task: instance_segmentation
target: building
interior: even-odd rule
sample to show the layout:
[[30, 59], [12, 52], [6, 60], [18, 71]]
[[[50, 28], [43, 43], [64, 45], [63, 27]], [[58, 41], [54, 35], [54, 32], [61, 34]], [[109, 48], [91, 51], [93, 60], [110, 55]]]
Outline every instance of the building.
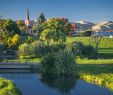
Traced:
[[29, 16], [29, 10], [27, 8], [26, 17], [25, 23], [26, 27], [26, 33], [30, 34], [32, 29]]

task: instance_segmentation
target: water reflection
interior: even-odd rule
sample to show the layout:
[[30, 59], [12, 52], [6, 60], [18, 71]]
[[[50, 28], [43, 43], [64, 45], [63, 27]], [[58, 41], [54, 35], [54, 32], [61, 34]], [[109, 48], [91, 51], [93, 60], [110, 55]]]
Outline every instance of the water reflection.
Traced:
[[[77, 78], [73, 76], [58, 76], [56, 77], [50, 74], [41, 74], [34, 72], [36, 73], [30, 72], [21, 72], [21, 69], [20, 72], [16, 72], [15, 74], [15, 71], [13, 69], [11, 73], [11, 70], [9, 74], [9, 71], [5, 73], [6, 72], [1, 73], [3, 72], [0, 73], [0, 77], [3, 77], [11, 80], [15, 82], [15, 83], [22, 93], [24, 95], [113, 95], [113, 93], [107, 89], [105, 88], [103, 88], [97, 85], [91, 84], [79, 79], [75, 79]], [[13, 72], [14, 71], [14, 74]]]
[[74, 76], [70, 75], [72, 76], [67, 76], [63, 75], [55, 76], [51, 74], [42, 74], [40, 79], [42, 83], [43, 81], [44, 85], [47, 85], [48, 87], [57, 89], [60, 93], [61, 92], [62, 95], [70, 95], [71, 89], [73, 89], [74, 88], [76, 84], [76, 80], [77, 80]]

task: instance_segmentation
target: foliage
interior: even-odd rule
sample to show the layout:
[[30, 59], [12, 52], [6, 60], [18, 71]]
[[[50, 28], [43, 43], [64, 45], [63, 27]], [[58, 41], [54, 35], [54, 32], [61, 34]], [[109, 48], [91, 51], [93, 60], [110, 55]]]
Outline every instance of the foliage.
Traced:
[[113, 79], [112, 81], [113, 75], [113, 68], [112, 70], [113, 66], [112, 64], [110, 65], [103, 65], [105, 64], [101, 65], [103, 64], [98, 65], [100, 64], [93, 65], [89, 64], [85, 64], [83, 65], [78, 67], [80, 76], [80, 78], [85, 80], [86, 81], [90, 82], [91, 83], [97, 84], [103, 87], [109, 88], [109, 89], [113, 90], [113, 85], [112, 87], [113, 83]]
[[5, 78], [0, 78], [0, 95], [21, 95], [20, 91], [18, 90], [13, 82], [9, 80], [3, 79]]
[[41, 13], [38, 18], [36, 23], [33, 27], [33, 31], [35, 32], [38, 37], [42, 31], [42, 26], [41, 26], [45, 21], [46, 20], [44, 15], [41, 11]]
[[37, 20], [38, 25], [40, 25], [45, 22], [46, 19], [45, 18], [44, 14], [41, 12]]
[[78, 56], [82, 57], [91, 58], [95, 58], [96, 52], [95, 48], [91, 45], [85, 45], [81, 42], [74, 42], [68, 46], [66, 47], [71, 50], [76, 57]]
[[0, 28], [2, 31], [6, 31], [9, 32], [10, 35], [12, 35], [16, 33], [19, 33], [19, 29], [18, 28], [16, 22], [15, 22], [10, 19], [7, 20], [3, 19], [1, 20], [0, 21]]
[[30, 54], [29, 51], [29, 45], [26, 43], [20, 45], [18, 50], [19, 56], [26, 56]]
[[19, 35], [17, 34], [16, 34], [11, 38], [10, 36], [8, 39], [8, 45], [9, 47], [13, 47], [17, 48], [21, 42], [21, 39]]
[[70, 75], [73, 75], [76, 69], [75, 68], [76, 64], [75, 63], [74, 57], [72, 53], [73, 52], [71, 52], [67, 50], [63, 50], [65, 51], [61, 51], [54, 53], [50, 53], [45, 56], [42, 60], [41, 72], [45, 74], [48, 73], [55, 75], [55, 76], [60, 75], [68, 75], [66, 76]]
[[65, 49], [65, 45], [63, 44], [50, 45], [40, 44], [38, 48], [37, 46], [37, 55], [38, 57], [42, 57], [49, 53], [54, 53], [59, 51], [60, 50], [64, 50]]
[[84, 44], [81, 42], [74, 42], [68, 46], [66, 47], [68, 48], [72, 51], [75, 56], [83, 56], [82, 53], [84, 48]]
[[24, 20], [20, 20], [16, 22], [16, 23], [18, 27], [21, 32], [25, 32], [25, 28], [26, 29]]
[[48, 53], [48, 54], [44, 56], [41, 63], [42, 63], [41, 68], [41, 73], [44, 74], [51, 74], [51, 72], [54, 76], [55, 72], [55, 66], [54, 68], [55, 62], [55, 54], [53, 53]]
[[36, 57], [37, 53], [37, 49], [39, 45], [40, 45], [38, 41], [34, 41], [36, 42], [30, 43], [31, 44], [25, 43], [20, 45], [18, 50], [19, 52], [19, 57], [23, 58], [28, 56], [31, 57]]
[[83, 33], [84, 35], [84, 36], [88, 37], [86, 36], [91, 36], [92, 32], [91, 30], [88, 30]]
[[5, 45], [6, 47], [7, 43], [9, 37], [9, 33], [6, 31], [1, 31], [0, 34], [0, 43], [1, 45]]
[[64, 75], [73, 75], [75, 70], [75, 66], [76, 66], [73, 53], [68, 50], [63, 50], [65, 51], [59, 51], [56, 55], [55, 66], [56, 72], [59, 76], [59, 74]]
[[89, 58], [96, 58], [96, 53], [97, 53], [95, 48], [91, 45], [85, 45], [82, 52], [83, 56]]
[[96, 53], [96, 58], [98, 58], [98, 55], [99, 45], [102, 39], [101, 40], [102, 36], [98, 35], [93, 35], [91, 38], [92, 43], [95, 45]]
[[[68, 37], [66, 41], [67, 44], [72, 43], [76, 41], [76, 42], [80, 41], [78, 42], [83, 42], [83, 44], [87, 44], [87, 45], [91, 44], [91, 45], [95, 46], [93, 42], [91, 41], [90, 37]], [[99, 45], [99, 48], [107, 48], [105, 49], [109, 48], [113, 48], [113, 38], [103, 38], [105, 37], [101, 38], [101, 41]]]
[[67, 29], [64, 22], [61, 20], [53, 18], [50, 19], [46, 22], [43, 24], [42, 23], [43, 27], [43, 30], [40, 36], [40, 39], [46, 43], [46, 44], [61, 43], [65, 42], [66, 40], [66, 35]]
[[28, 43], [29, 44], [33, 42], [33, 37], [29, 36], [27, 36], [26, 40], [25, 38], [25, 43]]

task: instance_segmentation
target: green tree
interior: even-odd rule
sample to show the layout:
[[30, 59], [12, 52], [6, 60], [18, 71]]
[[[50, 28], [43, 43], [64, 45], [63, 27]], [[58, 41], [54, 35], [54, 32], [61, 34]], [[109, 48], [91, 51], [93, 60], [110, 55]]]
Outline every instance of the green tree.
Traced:
[[6, 31], [10, 33], [11, 34], [19, 33], [18, 32], [19, 30], [17, 26], [16, 22], [15, 22], [10, 19], [6, 20], [7, 19], [1, 19], [0, 22], [0, 28], [2, 31]]
[[41, 12], [37, 20], [37, 23], [40, 25], [45, 22], [46, 19], [45, 18], [44, 14]]
[[67, 29], [65, 25], [64, 21], [60, 20], [61, 19], [52, 18], [50, 19], [46, 22], [43, 24], [42, 23], [43, 29], [43, 30], [41, 34], [40, 35], [40, 39], [46, 43], [49, 44], [58, 43], [62, 43], [66, 41], [66, 35]]
[[102, 36], [100, 35], [93, 35], [91, 38], [91, 40], [95, 47], [96, 51], [96, 58], [98, 58], [98, 54], [100, 54], [98, 52], [100, 43], [102, 39]]
[[[42, 27], [41, 26], [45, 22], [46, 19], [45, 18], [44, 14], [41, 12], [40, 15], [38, 16], [37, 23], [33, 26], [33, 31], [35, 31], [36, 32], [36, 34], [40, 34], [41, 31], [42, 31]], [[38, 32], [38, 33], [37, 33]]]

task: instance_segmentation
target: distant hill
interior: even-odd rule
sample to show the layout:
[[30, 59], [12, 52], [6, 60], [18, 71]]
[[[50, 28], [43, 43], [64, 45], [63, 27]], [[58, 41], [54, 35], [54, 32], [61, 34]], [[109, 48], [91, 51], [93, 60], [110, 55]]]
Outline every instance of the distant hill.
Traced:
[[89, 22], [83, 20], [75, 22], [77, 26], [77, 30], [81, 32], [91, 29], [90, 30], [97, 32], [108, 31], [112, 31], [113, 33], [113, 21], [104, 21], [94, 24], [96, 23]]
[[113, 22], [111, 21], [105, 21], [98, 23], [94, 26], [93, 25], [92, 30], [96, 32], [105, 31], [113, 31]]
[[77, 30], [83, 32], [83, 31], [91, 29], [95, 24], [93, 23], [82, 20], [77, 22], [76, 21], [77, 29]]

